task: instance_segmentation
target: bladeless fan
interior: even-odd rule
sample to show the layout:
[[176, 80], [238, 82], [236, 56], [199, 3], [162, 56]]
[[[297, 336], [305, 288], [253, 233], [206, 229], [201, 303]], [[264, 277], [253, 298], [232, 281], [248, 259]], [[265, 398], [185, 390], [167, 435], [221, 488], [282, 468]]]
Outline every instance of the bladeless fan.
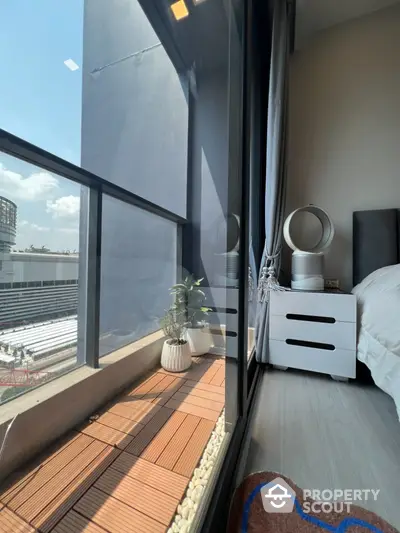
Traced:
[[[334, 226], [328, 214], [322, 209], [313, 205], [309, 205], [304, 207], [297, 209], [290, 214], [285, 221], [283, 231], [285, 240], [289, 247], [293, 250], [292, 259], [292, 270], [291, 287], [296, 290], [313, 291], [324, 291], [324, 255], [328, 251], [334, 236]], [[318, 219], [322, 228], [321, 236], [318, 243], [308, 249], [305, 249], [295, 242], [292, 233], [295, 226], [295, 216], [303, 212], [312, 214]]]

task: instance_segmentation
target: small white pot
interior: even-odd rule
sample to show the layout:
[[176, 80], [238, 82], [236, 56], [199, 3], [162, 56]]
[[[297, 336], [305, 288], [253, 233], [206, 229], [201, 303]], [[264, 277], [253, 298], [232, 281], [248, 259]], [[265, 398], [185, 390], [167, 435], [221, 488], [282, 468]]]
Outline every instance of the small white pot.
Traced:
[[166, 340], [164, 343], [161, 356], [161, 364], [164, 369], [170, 372], [182, 372], [188, 369], [191, 365], [191, 355], [189, 346], [188, 342], [178, 345], [170, 344], [170, 340]]
[[185, 338], [188, 342], [190, 349], [191, 355], [194, 356], [204, 355], [204, 354], [208, 353], [213, 343], [213, 339], [208, 326], [200, 328], [187, 328], [185, 334]]

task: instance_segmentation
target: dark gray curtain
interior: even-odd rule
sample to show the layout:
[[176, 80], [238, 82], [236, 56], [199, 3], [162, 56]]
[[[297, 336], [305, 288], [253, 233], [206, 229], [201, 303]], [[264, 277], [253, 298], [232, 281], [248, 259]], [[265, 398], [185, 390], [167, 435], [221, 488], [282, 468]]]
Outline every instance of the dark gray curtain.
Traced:
[[282, 237], [284, 218], [286, 186], [286, 147], [287, 125], [288, 87], [289, 31], [288, 7], [286, 0], [275, 0], [274, 5], [268, 107], [266, 166], [265, 219], [265, 230], [266, 236], [262, 260], [261, 261], [258, 288], [258, 299], [256, 323], [256, 354], [258, 362], [268, 363], [268, 328], [269, 290], [281, 290], [278, 280], [281, 260]]

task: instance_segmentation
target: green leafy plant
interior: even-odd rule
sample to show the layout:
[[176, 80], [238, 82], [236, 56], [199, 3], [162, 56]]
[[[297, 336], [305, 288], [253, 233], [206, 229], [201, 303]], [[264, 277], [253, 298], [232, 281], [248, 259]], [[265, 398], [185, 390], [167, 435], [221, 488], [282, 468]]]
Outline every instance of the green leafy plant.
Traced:
[[191, 275], [189, 275], [180, 283], [173, 286], [170, 290], [175, 299], [174, 307], [177, 313], [185, 317], [186, 326], [192, 328], [200, 327], [204, 326], [205, 318], [211, 310], [210, 308], [203, 306], [206, 299], [205, 294], [200, 287], [203, 278], [197, 280]]
[[162, 328], [164, 333], [170, 340], [170, 344], [176, 345], [180, 345], [186, 343], [186, 341], [183, 337], [186, 329], [185, 324], [185, 318], [183, 314], [173, 305], [171, 308], [167, 310], [165, 316], [160, 320], [160, 324]]

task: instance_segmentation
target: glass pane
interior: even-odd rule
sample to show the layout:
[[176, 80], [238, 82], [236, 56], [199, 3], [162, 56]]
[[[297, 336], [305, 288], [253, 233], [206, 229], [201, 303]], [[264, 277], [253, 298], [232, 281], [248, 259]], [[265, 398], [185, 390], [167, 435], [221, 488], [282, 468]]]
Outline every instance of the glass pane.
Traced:
[[[199, 66], [193, 73], [191, 100], [191, 158], [193, 162], [189, 176], [189, 188], [188, 217], [190, 222], [184, 230], [183, 251], [185, 273], [201, 281], [200, 285], [206, 296], [204, 304], [210, 310], [204, 319], [212, 333], [211, 346], [207, 352], [195, 350], [202, 355], [195, 363], [197, 367], [192, 381], [200, 381], [188, 397], [180, 397], [185, 402], [203, 407], [212, 421], [206, 454], [200, 462], [199, 477], [207, 478], [220, 460], [219, 454], [223, 453], [239, 418], [246, 379], [242, 369], [246, 368], [247, 342], [240, 333], [242, 328], [247, 332], [247, 318], [240, 306], [241, 294], [248, 282], [240, 274], [241, 263], [248, 253], [246, 244], [240, 242], [243, 209], [242, 180], [242, 71], [243, 35], [242, 18], [230, 3], [206, 1], [195, 5], [187, 18], [176, 24], [180, 47], [188, 64]], [[202, 324], [189, 324], [190, 335], [195, 339]], [[210, 453], [214, 459], [208, 462]], [[196, 347], [194, 340], [190, 348]]]
[[82, 141], [82, 165], [96, 174], [181, 215], [186, 217], [186, 189], [188, 126], [188, 104], [185, 78], [180, 76], [137, 0], [113, 2], [109, 0], [87, 0], [85, 4], [83, 78]]
[[248, 295], [248, 310], [247, 325], [248, 329], [247, 344], [247, 356], [249, 362], [255, 346], [255, 326], [257, 306], [257, 300], [258, 296], [257, 289], [257, 277], [254, 258], [252, 256], [251, 258], [252, 252], [250, 248], [249, 253], [249, 264], [253, 265], [249, 268], [248, 284], [249, 288]]
[[0, 152], [0, 387], [0, 403], [8, 400], [73, 368], [77, 363], [78, 287], [79, 282], [80, 200], [80, 186], [66, 179]]
[[0, 127], [48, 151], [88, 170], [130, 191], [181, 215], [186, 216], [186, 188], [188, 125], [187, 85], [184, 77], [179, 75], [137, 0], [122, 0], [115, 2], [108, 0], [13, 0], [0, 3], [0, 19], [3, 27], [0, 36], [0, 61], [7, 76], [0, 85]]
[[160, 319], [172, 301], [168, 290], [176, 282], [177, 258], [177, 225], [157, 216], [109, 197], [105, 196], [103, 202], [101, 285], [100, 312], [100, 354], [104, 355], [160, 329]]

